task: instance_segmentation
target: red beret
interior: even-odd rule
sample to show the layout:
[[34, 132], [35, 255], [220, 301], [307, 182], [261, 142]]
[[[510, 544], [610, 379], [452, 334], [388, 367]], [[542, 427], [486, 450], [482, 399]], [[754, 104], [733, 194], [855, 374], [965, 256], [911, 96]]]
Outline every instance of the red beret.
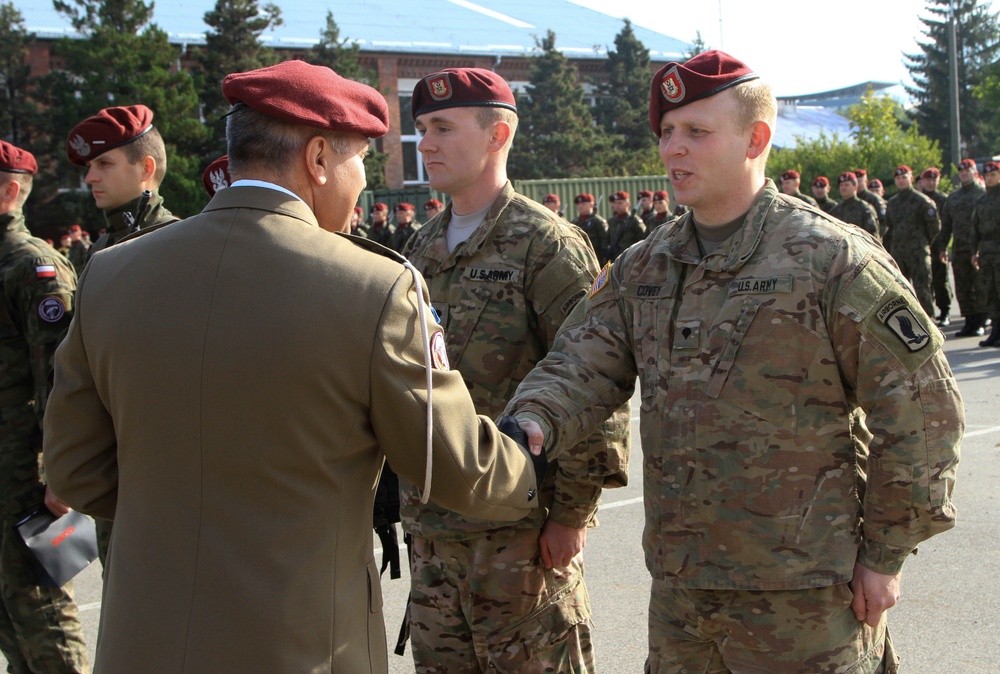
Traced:
[[414, 87], [411, 103], [411, 111], [414, 119], [423, 114], [442, 109], [458, 107], [502, 107], [516, 112], [516, 102], [509, 84], [500, 76], [492, 71], [479, 68], [451, 68], [425, 76]]
[[666, 190], [657, 190], [653, 195], [654, 201], [664, 201], [669, 200], [669, 196]]
[[612, 194], [609, 198], [609, 202], [615, 202], [623, 200], [626, 201], [630, 200], [630, 194], [625, 191], [619, 191]]
[[557, 194], [551, 193], [545, 195], [543, 199], [543, 203], [560, 203], [560, 198]]
[[400, 202], [395, 206], [394, 210], [396, 211], [407, 210], [412, 211], [416, 209], [413, 204], [406, 202]]
[[363, 210], [361, 206], [355, 206], [354, 211], [355, 214], [361, 215], [363, 214]]
[[830, 180], [825, 176], [819, 176], [814, 179], [812, 185], [815, 187], [824, 187], [830, 185]]
[[874, 188], [875, 187], [882, 187], [882, 184], [880, 180], [876, 178], [877, 179], [873, 179], [869, 182], [869, 186]]
[[388, 212], [388, 205], [381, 202], [377, 202], [372, 205], [371, 210], [372, 212], [377, 211], [384, 211]]
[[838, 178], [838, 184], [849, 182], [856, 183], [858, 182], [857, 176], [852, 172], [843, 172]]
[[218, 158], [209, 164], [204, 171], [202, 176], [205, 189], [209, 196], [214, 196], [219, 190], [227, 188], [231, 185], [232, 181], [228, 169], [228, 156], [225, 155]]
[[37, 170], [37, 164], [33, 155], [29, 152], [13, 145], [5, 141], [0, 140], [0, 171], [13, 173], [34, 174]]
[[654, 193], [650, 190], [642, 190], [638, 192], [639, 198], [652, 198]]
[[153, 113], [148, 107], [141, 105], [106, 108], [95, 115], [77, 124], [69, 134], [66, 147], [68, 159], [75, 165], [86, 166], [87, 162], [108, 151], [126, 144], [148, 133], [152, 128]]
[[976, 162], [972, 159], [967, 158], [962, 160], [958, 165], [959, 169], [965, 169], [976, 168]]
[[82, 227], [78, 224], [72, 224], [68, 229], [69, 232], [75, 232], [82, 231]]
[[436, 199], [431, 199], [424, 204], [424, 210], [432, 208], [438, 208], [443, 207], [443, 203]]
[[794, 170], [786, 170], [780, 177], [781, 181], [797, 179], [800, 179], [800, 173]]
[[383, 136], [388, 130], [388, 109], [384, 97], [370, 86], [343, 78], [328, 67], [312, 65], [296, 59], [252, 71], [227, 75], [222, 84], [222, 93], [232, 105], [242, 103], [263, 114], [289, 122], [336, 132], [355, 133], [371, 138]]
[[912, 169], [908, 166], [904, 165], [900, 165], [896, 168], [894, 176], [898, 176], [905, 175], [905, 174], [912, 173]]
[[716, 94], [730, 87], [760, 77], [747, 66], [726, 53], [716, 50], [710, 50], [699, 54], [683, 64], [674, 62], [666, 64], [653, 77], [651, 87], [649, 120], [654, 134], [660, 137], [660, 121], [663, 113]]
[[921, 175], [922, 178], [935, 178], [940, 177], [940, 170], [935, 167], [928, 167]]
[[577, 195], [574, 199], [574, 203], [594, 203], [595, 199], [593, 195], [588, 193], [582, 193]]
[[867, 171], [864, 169], [854, 169], [853, 172], [857, 178], [866, 177], [867, 177]]
[[989, 161], [984, 164], [984, 168], [983, 170], [984, 174], [1000, 170], [1000, 164], [993, 161]]

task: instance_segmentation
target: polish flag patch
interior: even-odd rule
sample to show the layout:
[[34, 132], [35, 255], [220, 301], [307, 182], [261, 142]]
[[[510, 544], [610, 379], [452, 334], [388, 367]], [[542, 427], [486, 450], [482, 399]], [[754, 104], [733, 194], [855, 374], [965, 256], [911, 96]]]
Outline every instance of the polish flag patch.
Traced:
[[36, 268], [36, 277], [40, 279], [51, 279], [57, 277], [56, 267], [53, 265], [38, 265]]

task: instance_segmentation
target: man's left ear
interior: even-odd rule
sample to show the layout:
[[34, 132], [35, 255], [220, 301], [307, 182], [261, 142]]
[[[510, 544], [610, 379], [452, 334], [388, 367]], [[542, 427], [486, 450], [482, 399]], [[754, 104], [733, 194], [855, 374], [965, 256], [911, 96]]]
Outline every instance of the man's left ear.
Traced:
[[755, 159], [763, 154], [770, 142], [771, 138], [771, 129], [764, 121], [758, 121], [753, 125], [747, 150], [747, 157], [750, 159]]

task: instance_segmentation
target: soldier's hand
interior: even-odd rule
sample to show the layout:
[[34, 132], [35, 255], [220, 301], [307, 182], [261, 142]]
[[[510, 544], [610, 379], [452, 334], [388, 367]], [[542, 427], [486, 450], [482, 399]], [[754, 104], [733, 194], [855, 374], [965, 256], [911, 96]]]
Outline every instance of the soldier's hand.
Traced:
[[530, 452], [535, 455], [540, 455], [544, 442], [544, 434], [539, 424], [532, 420], [519, 420], [518, 424], [528, 437], [528, 447]]
[[70, 510], [69, 506], [62, 501], [54, 494], [47, 484], [45, 488], [44, 503], [47, 509], [57, 518], [62, 516], [69, 512]]
[[586, 541], [586, 527], [580, 528], [569, 527], [548, 519], [543, 528], [539, 540], [542, 559], [546, 568], [563, 568], [569, 565], [573, 558], [582, 551]]
[[939, 259], [941, 263], [947, 264], [949, 260], [948, 252], [945, 250], [940, 252]]
[[878, 573], [856, 562], [853, 578], [850, 583], [850, 587], [854, 595], [852, 607], [858, 620], [865, 623], [874, 628], [878, 626], [884, 612], [896, 604], [900, 597], [900, 578], [901, 574], [889, 575]]

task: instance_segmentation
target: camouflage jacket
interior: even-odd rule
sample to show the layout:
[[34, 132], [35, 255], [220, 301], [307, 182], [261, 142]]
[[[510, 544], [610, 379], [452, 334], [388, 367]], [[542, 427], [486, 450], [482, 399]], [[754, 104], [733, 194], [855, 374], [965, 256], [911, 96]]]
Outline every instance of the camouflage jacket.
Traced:
[[662, 214], [657, 213], [654, 211], [651, 216], [644, 220], [647, 232], [647, 236], [652, 230], [661, 225], [667, 224], [676, 221], [678, 218], [669, 211]]
[[[463, 375], [478, 413], [498, 418], [519, 382], [547, 352], [560, 325], [586, 292], [598, 270], [594, 256], [580, 232], [537, 203], [515, 193], [508, 183], [470, 239], [449, 253], [445, 233], [451, 217], [451, 205], [423, 226], [406, 244], [404, 254], [427, 280], [432, 304], [440, 317], [446, 334], [447, 354], [452, 368]], [[416, 488], [401, 479], [401, 517], [405, 530], [429, 538], [457, 540], [475, 537], [483, 532], [507, 526], [540, 528], [548, 516], [566, 526], [582, 527], [593, 519], [603, 485], [623, 482], [627, 475], [629, 412], [623, 407], [603, 430], [577, 443], [550, 467], [540, 494], [541, 505], [552, 509], [550, 514], [543, 508], [515, 524], [467, 518], [430, 503], [421, 505]]]
[[626, 249], [635, 243], [644, 239], [647, 232], [644, 224], [636, 215], [631, 214], [623, 216], [613, 216], [607, 220], [609, 241], [606, 257], [607, 261], [613, 261]]
[[76, 275], [70, 263], [47, 243], [32, 236], [26, 227], [22, 211], [0, 215], [0, 513], [14, 515], [34, 507], [41, 499], [41, 478], [39, 470], [39, 453], [41, 449], [40, 426], [52, 380], [54, 351], [68, 329], [72, 314]]
[[973, 214], [976, 203], [985, 193], [985, 189], [976, 180], [967, 185], [963, 185], [950, 193], [941, 214], [942, 228], [939, 238], [943, 249], [947, 249], [950, 241], [954, 251], [970, 255], [975, 247], [974, 241]]
[[816, 201], [817, 206], [822, 210], [827, 213], [831, 213], [833, 209], [840, 203], [833, 199], [828, 196], [827, 195], [824, 199]]
[[849, 224], [856, 225], [878, 238], [878, 221], [876, 212], [871, 205], [855, 196], [841, 201], [829, 212], [831, 216]]
[[[868, 235], [779, 193], [769, 179], [735, 235], [702, 260], [690, 215], [670, 228], [658, 228], [645, 242], [631, 249], [596, 281], [577, 322], [564, 325], [551, 352], [522, 383], [506, 411], [541, 423], [552, 455], [586, 433], [640, 385], [646, 523], [643, 538], [647, 566], [653, 576], [687, 588], [771, 590], [827, 586], [850, 580], [856, 560], [881, 573], [894, 574], [919, 542], [954, 525], [956, 512], [951, 500], [965, 418], [958, 388], [941, 348], [943, 339], [882, 247]], [[861, 430], [871, 431], [866, 481], [860, 465]], [[863, 430], [855, 422], [860, 409], [867, 415]]]
[[[948, 196], [939, 190], [935, 190], [931, 193], [921, 190], [922, 193], [934, 202], [937, 208], [939, 218], [943, 218], [943, 214]], [[934, 239], [931, 244], [931, 248], [934, 259], [937, 259], [938, 255], [941, 250], [941, 242], [942, 238], [939, 231], [938, 235]]]
[[797, 198], [814, 207], [818, 207], [817, 203], [815, 199], [797, 190], [794, 195], [787, 195]]
[[992, 187], [987, 187], [984, 194], [976, 201], [975, 209], [973, 215], [973, 251], [994, 261], [1000, 261], [1000, 185]]
[[886, 210], [884, 239], [885, 247], [894, 257], [911, 254], [917, 251], [924, 251], [929, 254], [930, 246], [940, 231], [940, 221], [937, 206], [931, 199], [914, 188], [900, 191], [888, 201]]
[[879, 226], [879, 235], [884, 237], [885, 229], [885, 219], [887, 207], [887, 201], [870, 190], [858, 190], [857, 197], [871, 205], [875, 211], [878, 218]]
[[422, 225], [418, 223], [413, 223], [403, 226], [397, 225], [388, 240], [387, 246], [397, 252], [401, 252], [406, 242], [416, 231], [420, 229]]
[[[117, 208], [104, 212], [107, 229], [89, 249], [88, 259], [98, 252], [114, 245], [129, 237], [141, 235], [158, 228], [178, 221], [179, 219], [168, 211], [163, 205], [163, 199], [155, 192], [149, 200], [144, 212], [140, 214], [136, 213], [141, 197], [135, 199]], [[126, 212], [136, 220], [134, 227], [130, 226], [127, 221]]]
[[606, 220], [598, 214], [594, 213], [588, 216], [580, 216], [572, 222], [578, 227], [583, 230], [591, 244], [592, 248], [601, 267], [607, 262], [606, 256], [609, 242], [608, 235], [608, 225]]

